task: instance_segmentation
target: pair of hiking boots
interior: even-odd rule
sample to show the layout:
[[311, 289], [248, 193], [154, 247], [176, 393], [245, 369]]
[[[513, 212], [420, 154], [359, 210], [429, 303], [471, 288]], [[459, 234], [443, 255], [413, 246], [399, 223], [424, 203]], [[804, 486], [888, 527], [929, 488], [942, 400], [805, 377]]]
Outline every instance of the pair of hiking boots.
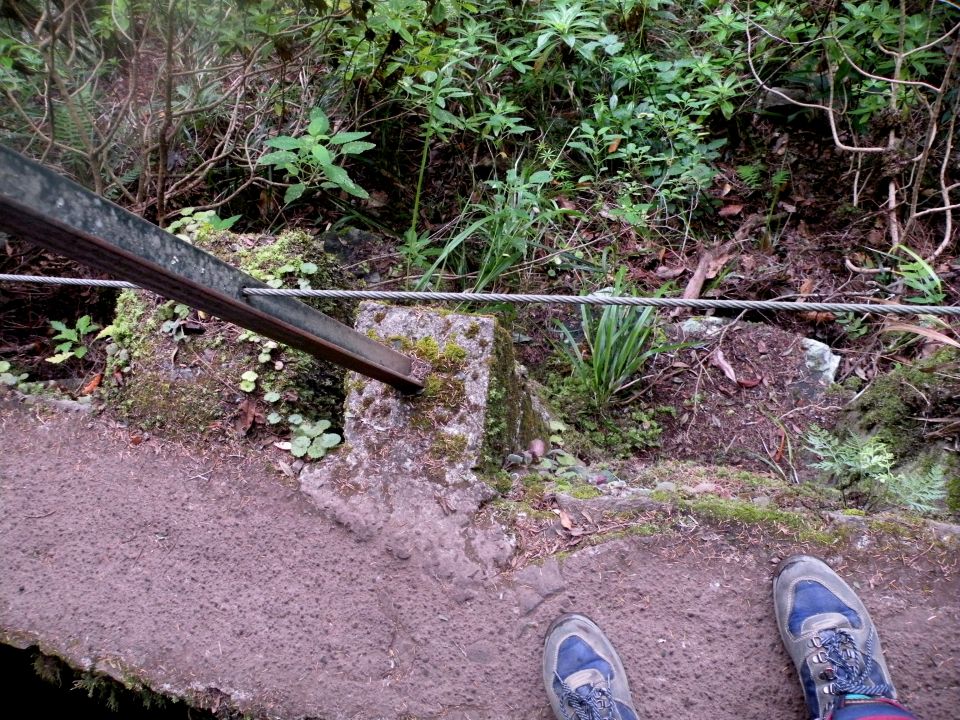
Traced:
[[[800, 555], [787, 559], [779, 569], [773, 583], [775, 614], [784, 644], [796, 666], [811, 718], [840, 720], [841, 708], [860, 704], [859, 712], [850, 712], [851, 717], [865, 717], [866, 704], [884, 698], [884, 717], [913, 717], [905, 710], [891, 701], [897, 697], [883, 655], [875, 627], [865, 607], [852, 589], [825, 562], [813, 557]], [[544, 655], [544, 683], [557, 720], [638, 720], [639, 716], [632, 700], [623, 665], [611, 643], [596, 624], [582, 614], [568, 614], [557, 619], [547, 632]]]

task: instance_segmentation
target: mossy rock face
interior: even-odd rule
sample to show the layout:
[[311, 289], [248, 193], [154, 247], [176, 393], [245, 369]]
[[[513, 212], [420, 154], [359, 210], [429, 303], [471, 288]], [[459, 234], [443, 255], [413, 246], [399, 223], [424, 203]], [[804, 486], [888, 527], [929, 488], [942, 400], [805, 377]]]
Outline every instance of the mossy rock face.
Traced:
[[[246, 400], [253, 399], [259, 409], [260, 423], [273, 412], [285, 417], [295, 413], [311, 419], [328, 419], [336, 429], [342, 424], [343, 369], [307, 354], [275, 343], [187, 307], [145, 292], [125, 291], [118, 296], [107, 376], [121, 381], [108, 391], [108, 400], [119, 415], [147, 430], [162, 429], [167, 435], [189, 437], [222, 430], [233, 432], [235, 420]], [[345, 287], [347, 279], [315, 239], [303, 231], [291, 231], [275, 236], [215, 232], [197, 233], [195, 244], [261, 280], [278, 280], [288, 286], [306, 283], [323, 287]], [[348, 304], [327, 302], [311, 304], [344, 322], [352, 322], [353, 308]], [[252, 386], [241, 379], [245, 372], [257, 374]], [[278, 398], [269, 404], [262, 401], [265, 394]], [[281, 424], [272, 429], [283, 432], [286, 427]]]
[[940, 464], [948, 480], [947, 506], [954, 513], [960, 512], [960, 458], [946, 450], [960, 437], [960, 351], [950, 348], [943, 348], [929, 358], [910, 365], [903, 365], [878, 378], [849, 408], [845, 425], [850, 432], [876, 436], [889, 448], [896, 458], [898, 470], [905, 472], [925, 472]]
[[481, 455], [483, 469], [489, 472], [499, 469], [506, 454], [516, 449], [526, 447], [533, 439], [549, 437], [549, 433], [542, 419], [535, 410], [530, 395], [523, 386], [518, 375], [512, 340], [505, 329], [498, 325], [494, 329], [494, 346], [490, 358], [490, 375], [484, 445]]
[[946, 347], [929, 358], [910, 365], [903, 365], [880, 377], [851, 405], [849, 422], [858, 429], [879, 436], [899, 458], [915, 455], [927, 445], [933, 430], [927, 420], [960, 418], [960, 352]]

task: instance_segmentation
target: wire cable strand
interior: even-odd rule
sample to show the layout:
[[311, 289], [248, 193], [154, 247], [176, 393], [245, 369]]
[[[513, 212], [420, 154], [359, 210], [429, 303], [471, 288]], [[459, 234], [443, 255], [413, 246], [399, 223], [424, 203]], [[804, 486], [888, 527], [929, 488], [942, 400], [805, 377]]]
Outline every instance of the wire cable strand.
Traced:
[[[598, 293], [587, 295], [572, 295], [407, 291], [336, 290], [294, 289], [251, 287], [242, 291], [249, 296], [309, 297], [327, 299], [435, 302], [456, 302], [617, 306], [637, 306], [661, 308], [760, 310], [796, 312], [817, 312], [902, 315], [928, 315], [960, 317], [960, 306], [869, 303], [853, 303], [778, 301], [760, 301], [717, 299], [691, 299], [652, 297], [620, 296]], [[14, 282], [130, 289], [138, 289], [137, 285], [124, 281], [0, 274], [0, 282]]]

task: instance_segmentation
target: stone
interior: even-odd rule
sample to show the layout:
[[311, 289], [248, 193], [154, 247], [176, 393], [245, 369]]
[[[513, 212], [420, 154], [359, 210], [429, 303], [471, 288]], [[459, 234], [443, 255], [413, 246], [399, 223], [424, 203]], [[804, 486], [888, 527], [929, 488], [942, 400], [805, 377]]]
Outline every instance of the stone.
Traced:
[[655, 491], [666, 492], [672, 493], [677, 491], [677, 487], [676, 483], [669, 481], [660, 481], [655, 487]]
[[425, 376], [423, 394], [410, 398], [384, 384], [348, 372], [343, 446], [315, 466], [307, 466], [300, 474], [301, 489], [325, 514], [367, 540], [380, 542], [385, 552], [421, 565], [439, 577], [460, 578], [491, 574], [506, 566], [515, 548], [513, 537], [499, 524], [490, 519], [476, 520], [481, 507], [497, 494], [481, 477], [481, 471], [499, 469], [505, 456], [546, 433], [519, 376], [509, 335], [489, 316], [456, 314], [432, 309], [389, 306], [377, 303], [362, 303], [357, 316], [356, 329], [432, 366]]

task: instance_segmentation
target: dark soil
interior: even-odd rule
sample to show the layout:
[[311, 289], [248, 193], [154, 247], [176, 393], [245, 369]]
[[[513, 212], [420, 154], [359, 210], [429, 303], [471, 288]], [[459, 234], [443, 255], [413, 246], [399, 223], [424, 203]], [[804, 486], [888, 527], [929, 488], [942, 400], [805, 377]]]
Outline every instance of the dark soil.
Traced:
[[[553, 560], [487, 581], [472, 597], [379, 550], [323, 519], [299, 492], [281, 484], [261, 459], [226, 445], [187, 447], [153, 438], [132, 445], [129, 430], [79, 414], [61, 414], [6, 403], [0, 410], [0, 477], [3, 507], [0, 527], [0, 622], [7, 640], [147, 681], [151, 686], [240, 707], [257, 716], [345, 718], [549, 718], [540, 672], [542, 635], [556, 614], [574, 610], [589, 613], [607, 630], [625, 661], [640, 711], [648, 717], [805, 718], [799, 686], [776, 632], [769, 585], [778, 561], [796, 549], [775, 538], [752, 533], [749, 541], [702, 525], [678, 535], [617, 541], [577, 552], [559, 565]], [[894, 553], [832, 549], [826, 558], [859, 590], [877, 622], [901, 698], [923, 718], [953, 718], [960, 703], [960, 591], [956, 555], [906, 544]]]
[[[661, 415], [664, 431], [657, 456], [672, 459], [688, 459], [715, 464], [728, 464], [777, 473], [792, 481], [802, 474], [803, 437], [812, 424], [830, 427], [843, 405], [844, 397], [810, 380], [810, 372], [804, 369], [805, 353], [800, 336], [770, 325], [735, 321], [714, 335], [702, 341], [685, 337], [678, 325], [671, 333], [675, 340], [696, 345], [657, 359], [648, 405], [674, 407], [675, 415]], [[736, 379], [731, 379], [722, 367], [724, 360]]]

